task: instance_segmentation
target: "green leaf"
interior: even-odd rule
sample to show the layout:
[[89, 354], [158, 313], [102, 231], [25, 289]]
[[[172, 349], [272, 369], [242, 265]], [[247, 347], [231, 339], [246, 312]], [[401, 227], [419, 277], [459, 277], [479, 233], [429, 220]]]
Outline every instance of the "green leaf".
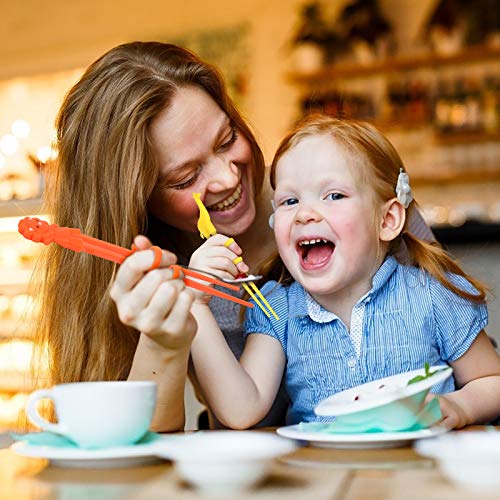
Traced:
[[418, 375], [414, 377], [408, 381], [407, 385], [409, 385], [425, 380], [429, 378], [435, 374], [445, 370], [447, 369], [446, 367], [439, 369], [436, 370], [431, 372], [430, 369], [430, 365], [427, 361], [424, 365], [424, 375]]

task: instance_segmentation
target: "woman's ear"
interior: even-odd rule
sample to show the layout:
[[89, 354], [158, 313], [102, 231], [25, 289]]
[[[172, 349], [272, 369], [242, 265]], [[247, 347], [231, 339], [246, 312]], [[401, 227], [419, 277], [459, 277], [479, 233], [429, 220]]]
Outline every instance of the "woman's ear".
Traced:
[[395, 197], [383, 205], [382, 217], [379, 235], [380, 240], [383, 241], [389, 242], [395, 239], [402, 232], [406, 218], [406, 211], [402, 204]]

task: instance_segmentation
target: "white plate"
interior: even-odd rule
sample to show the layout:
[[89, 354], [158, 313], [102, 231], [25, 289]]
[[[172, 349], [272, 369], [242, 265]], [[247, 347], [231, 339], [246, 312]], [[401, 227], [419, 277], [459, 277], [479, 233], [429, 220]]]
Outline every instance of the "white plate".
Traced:
[[316, 432], [308, 432], [301, 430], [299, 424], [278, 428], [276, 432], [281, 436], [297, 440], [307, 441], [313, 446], [326, 448], [355, 449], [389, 448], [406, 446], [414, 440], [434, 437], [445, 433], [448, 429], [440, 426], [416, 431], [396, 432], [363, 433], [351, 434], [331, 434]]
[[[316, 414], [322, 416], [337, 416], [356, 413], [381, 406], [412, 396], [430, 388], [448, 378], [452, 373], [452, 368], [445, 366], [431, 366], [430, 370], [441, 370], [440, 372], [424, 380], [408, 385], [408, 381], [416, 376], [424, 373], [423, 369], [415, 370], [372, 381], [335, 394], [320, 402], [315, 409]], [[356, 396], [360, 399], [355, 400]]]
[[150, 443], [128, 446], [110, 448], [93, 450], [88, 450], [76, 448], [67, 448], [36, 445], [31, 445], [25, 442], [20, 441], [15, 443], [11, 446], [12, 451], [19, 455], [27, 457], [49, 459], [52, 465], [62, 467], [85, 468], [104, 468], [127, 467], [147, 464], [159, 461], [158, 451], [161, 449], [162, 454], [165, 455], [171, 444], [176, 438], [173, 436], [164, 436]]

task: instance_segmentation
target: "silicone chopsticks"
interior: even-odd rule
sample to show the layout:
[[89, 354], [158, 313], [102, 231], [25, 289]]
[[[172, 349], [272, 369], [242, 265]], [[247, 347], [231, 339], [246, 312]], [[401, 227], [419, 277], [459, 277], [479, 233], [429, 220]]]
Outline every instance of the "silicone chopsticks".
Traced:
[[[200, 235], [203, 239], [207, 239], [217, 234], [216, 228], [211, 221], [209, 214], [201, 199], [201, 194], [192, 192], [192, 195], [199, 209], [200, 214], [197, 224]], [[242, 286], [266, 315], [266, 316], [270, 318], [270, 313], [278, 320], [280, 320], [278, 316], [261, 292], [257, 287], [254, 282], [249, 282], [249, 284], [242, 282]], [[242, 257], [237, 257], [232, 261], [236, 264], [242, 261]], [[235, 240], [231, 238], [226, 242], [226, 246], [231, 243]], [[246, 274], [242, 273], [237, 277], [247, 276]]]
[[[51, 243], [55, 243], [65, 248], [78, 252], [84, 252], [120, 264], [136, 250], [129, 249], [82, 234], [80, 230], [75, 228], [61, 227], [56, 224], [50, 224], [42, 219], [25, 217], [18, 224], [18, 232], [29, 240], [47, 245]], [[199, 290], [207, 294], [212, 295], [249, 307], [254, 307], [251, 303], [215, 289], [211, 287], [188, 278], [190, 277], [237, 291], [239, 287], [224, 282], [196, 271], [173, 264], [170, 268], [174, 270], [174, 277], [179, 277], [180, 270], [186, 276], [183, 280], [186, 286]], [[158, 267], [161, 261], [161, 250], [157, 247], [151, 247], [155, 252], [155, 260], [152, 268]]]

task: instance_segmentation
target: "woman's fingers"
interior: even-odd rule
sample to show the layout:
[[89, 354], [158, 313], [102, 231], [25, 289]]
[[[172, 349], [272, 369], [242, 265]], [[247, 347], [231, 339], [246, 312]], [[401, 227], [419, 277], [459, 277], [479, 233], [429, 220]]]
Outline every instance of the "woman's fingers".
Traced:
[[[114, 299], [118, 294], [125, 293], [131, 290], [139, 281], [151, 268], [156, 258], [154, 250], [147, 250], [137, 251], [126, 259], [119, 268], [117, 273], [116, 278], [111, 290], [111, 295]], [[162, 249], [162, 254], [159, 268], [164, 268], [176, 263], [178, 258], [172, 253]]]
[[142, 235], [137, 235], [134, 239], [134, 244], [137, 250], [144, 250], [149, 248], [153, 245], [149, 239], [146, 236]]
[[131, 290], [115, 298], [121, 315], [120, 317], [123, 322], [127, 322], [132, 321], [150, 304], [152, 299], [158, 291], [162, 284], [167, 283], [172, 279], [173, 271], [167, 268], [160, 268], [147, 272], [137, 283]]
[[174, 304], [162, 326], [164, 330], [169, 332], [173, 335], [178, 336], [187, 329], [194, 335], [196, 331], [197, 325], [193, 317], [190, 312], [190, 309], [195, 297], [194, 293], [187, 289], [183, 289], [179, 294]]
[[153, 333], [162, 330], [162, 325], [174, 306], [181, 292], [185, 287], [184, 283], [179, 279], [161, 282], [154, 291], [147, 305], [143, 307], [137, 315], [136, 324], [136, 328], [145, 333]]

